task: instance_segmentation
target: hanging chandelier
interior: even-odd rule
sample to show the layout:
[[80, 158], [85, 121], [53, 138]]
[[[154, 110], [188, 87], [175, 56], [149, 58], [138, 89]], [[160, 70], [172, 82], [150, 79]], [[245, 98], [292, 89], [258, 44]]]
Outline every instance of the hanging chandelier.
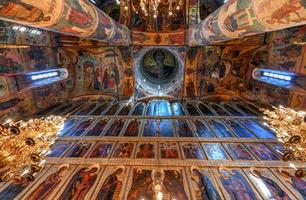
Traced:
[[[288, 161], [292, 160], [305, 162], [306, 160], [306, 112], [302, 111], [298, 112], [290, 108], [286, 108], [282, 106], [280, 106], [273, 111], [267, 110], [264, 111], [265, 117], [264, 117], [267, 121], [270, 127], [276, 132], [277, 136], [281, 142], [283, 142], [286, 151], [283, 155], [283, 160]], [[295, 173], [296, 177], [305, 177], [306, 173], [305, 169], [296, 169]]]
[[[140, 0], [139, 6], [140, 8], [140, 10], [135, 9], [135, 5], [134, 7], [132, 2], [133, 9], [137, 15], [138, 14], [141, 12], [146, 16], [153, 16], [153, 18], [157, 18], [157, 17], [159, 14], [159, 7], [161, 4], [166, 5], [168, 5], [168, 15], [171, 16], [172, 16], [176, 9], [176, 11], [179, 11], [182, 7], [183, 9], [183, 0]], [[117, 4], [122, 6], [125, 10], [128, 10], [129, 0], [116, 0]]]
[[40, 171], [45, 163], [44, 158], [49, 151], [50, 147], [54, 142], [59, 131], [63, 126], [65, 118], [57, 116], [49, 116], [51, 117], [36, 119], [32, 119], [26, 122], [22, 121], [15, 123], [9, 120], [5, 123], [0, 125], [0, 182], [7, 182], [11, 180], [15, 182], [34, 181], [34, 175]]

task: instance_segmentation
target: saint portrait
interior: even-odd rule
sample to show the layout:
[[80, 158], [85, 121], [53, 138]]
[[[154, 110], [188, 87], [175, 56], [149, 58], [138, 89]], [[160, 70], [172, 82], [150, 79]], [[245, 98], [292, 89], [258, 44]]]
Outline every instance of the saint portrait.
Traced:
[[69, 131], [64, 135], [66, 136], [81, 136], [92, 123], [95, 120], [93, 119], [88, 119], [84, 121], [83, 121], [79, 124], [75, 126]]
[[279, 160], [279, 158], [275, 155], [273, 153], [268, 147], [263, 144], [245, 144], [251, 151], [253, 153], [261, 160]]
[[138, 146], [138, 151], [136, 157], [139, 158], [154, 158], [155, 156], [154, 144], [150, 143], [143, 143]]
[[77, 143], [76, 145], [72, 147], [71, 151], [65, 156], [67, 157], [84, 157], [87, 152], [91, 146], [91, 143]]
[[85, 167], [80, 169], [76, 172], [68, 183], [68, 184], [65, 188], [59, 199], [62, 200], [79, 200], [84, 199], [88, 195], [87, 194], [94, 184], [97, 178], [97, 173], [98, 175], [99, 168], [95, 166], [91, 167]]
[[205, 171], [205, 173], [203, 173], [202, 169], [201, 171], [195, 168], [193, 169], [192, 170], [193, 175], [192, 179], [197, 187], [196, 189], [194, 186], [195, 193], [197, 199], [208, 200], [221, 200], [221, 198], [216, 186], [213, 183], [210, 176], [208, 175], [209, 173], [209, 171]]
[[139, 131], [139, 126], [140, 128], [141, 121], [136, 119], [134, 119], [131, 121], [130, 122], [125, 131], [123, 135], [124, 136], [137, 136]]
[[58, 170], [54, 172], [49, 175], [30, 193], [26, 199], [27, 200], [44, 200], [49, 198], [58, 185], [62, 182], [66, 175], [68, 170], [68, 165], [63, 165], [65, 166], [60, 166]]
[[4, 189], [0, 192], [0, 199], [10, 200], [14, 200], [15, 198], [16, 197], [25, 189], [28, 184], [27, 182], [22, 182], [24, 183], [12, 183], [10, 184]]
[[305, 200], [306, 200], [306, 181], [305, 177], [303, 178], [299, 178], [294, 175], [295, 171], [293, 170], [287, 169], [283, 169], [285, 170], [280, 170], [276, 173], [279, 175], [281, 181], [285, 182], [291, 186], [292, 188], [298, 192], [300, 196], [299, 198]]
[[123, 181], [119, 180], [119, 176], [123, 174], [124, 169], [122, 168], [118, 168], [115, 172], [109, 175], [104, 181], [100, 189], [99, 190], [98, 197], [97, 195], [96, 200], [109, 200], [114, 199], [119, 197], [117, 196], [120, 192], [122, 184], [122, 182]]
[[[45, 11], [38, 7], [34, 4], [29, 1], [13, 0], [2, 0], [0, 4], [0, 15], [14, 20], [21, 21], [33, 24], [41, 22], [49, 22], [51, 19], [51, 13], [50, 15], [45, 13]], [[52, 6], [49, 2], [49, 6]]]
[[133, 172], [132, 185], [130, 190], [128, 194], [127, 200], [137, 200], [141, 198], [141, 197], [145, 199], [153, 199], [155, 193], [152, 188], [153, 184], [152, 174], [152, 170], [140, 169], [134, 169]]
[[113, 156], [113, 157], [118, 158], [130, 158], [132, 154], [134, 146], [134, 144], [132, 143], [122, 143], [118, 144]]
[[219, 178], [223, 186], [226, 190], [231, 199], [240, 200], [246, 200], [244, 199], [252, 200], [256, 200], [258, 199], [253, 191], [251, 186], [244, 176], [237, 170], [236, 169], [232, 170], [227, 170], [223, 169], [219, 171], [221, 176]]
[[58, 142], [52, 145], [50, 150], [48, 154], [48, 157], [59, 157], [71, 146], [72, 142]]
[[165, 176], [163, 180], [164, 190], [165, 188], [164, 195], [167, 196], [169, 196], [171, 200], [172, 199], [186, 200], [188, 199], [187, 196], [184, 186], [183, 180], [182, 171], [178, 170], [164, 170], [164, 172]]
[[171, 79], [176, 73], [178, 69], [177, 65], [177, 61], [173, 54], [168, 51], [169, 50], [161, 49], [154, 49], [147, 52], [144, 56], [142, 66], [143, 74], [144, 72], [145, 76], [154, 81], [156, 81], [161, 80], [159, 81]]
[[227, 160], [228, 158], [228, 157], [225, 152], [221, 145], [222, 144], [214, 143], [210, 143], [208, 144], [204, 144], [205, 149], [208, 159], [213, 160]]
[[251, 180], [257, 185], [264, 185], [264, 187], [270, 192], [265, 192], [259, 191], [262, 192], [264, 196], [268, 199], [285, 200], [291, 200], [291, 198], [289, 196], [283, 189], [275, 180], [269, 173], [260, 170], [256, 170], [254, 169], [250, 171]]
[[251, 155], [243, 145], [239, 143], [226, 143], [228, 144], [224, 144], [224, 145], [230, 153], [234, 160], [254, 160], [254, 159]]
[[102, 134], [102, 132], [106, 126], [109, 120], [107, 119], [100, 119], [86, 134], [86, 136], [98, 136]]
[[91, 152], [89, 157], [92, 158], [106, 158], [109, 154], [112, 148], [112, 144], [108, 143], [102, 143], [97, 144], [94, 148], [92, 152]]
[[202, 154], [201, 148], [199, 144], [184, 144], [183, 147], [183, 151], [186, 159], [204, 159], [203, 152]]
[[177, 144], [175, 143], [161, 143], [160, 152], [161, 150], [161, 158], [170, 159], [178, 159], [179, 157], [178, 149], [177, 148]]

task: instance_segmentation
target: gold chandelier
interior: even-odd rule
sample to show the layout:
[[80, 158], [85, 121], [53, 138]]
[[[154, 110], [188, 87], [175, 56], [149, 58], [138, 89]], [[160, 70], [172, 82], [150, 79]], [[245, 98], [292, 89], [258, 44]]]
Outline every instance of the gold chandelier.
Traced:
[[[168, 15], [171, 16], [172, 16], [175, 10], [179, 11], [182, 7], [183, 9], [183, 0], [140, 0], [140, 1], [139, 5], [142, 13], [146, 16], [151, 16], [152, 14], [154, 18], [158, 18], [157, 17], [159, 13], [159, 9], [158, 9], [162, 1], [163, 4], [168, 4]], [[128, 10], [129, 0], [116, 0], [117, 4], [124, 8], [126, 10]], [[136, 10], [133, 5], [133, 9], [137, 15], [140, 11]]]
[[34, 175], [40, 171], [45, 163], [44, 159], [50, 148], [50, 147], [54, 142], [57, 137], [57, 133], [63, 126], [65, 118], [57, 116], [49, 116], [51, 117], [36, 119], [32, 119], [26, 122], [21, 121], [14, 123], [9, 120], [5, 123], [0, 125], [0, 182], [7, 182], [11, 180], [15, 182], [34, 181]]
[[[298, 112], [290, 108], [286, 108], [282, 106], [280, 106], [273, 111], [267, 110], [264, 111], [265, 117], [264, 117], [267, 121], [269, 125], [276, 133], [281, 142], [283, 142], [286, 149], [286, 151], [283, 155], [283, 160], [288, 161], [292, 160], [305, 162], [306, 160], [306, 112], [300, 111]], [[305, 177], [306, 173], [305, 169], [297, 169], [295, 175], [298, 177]]]

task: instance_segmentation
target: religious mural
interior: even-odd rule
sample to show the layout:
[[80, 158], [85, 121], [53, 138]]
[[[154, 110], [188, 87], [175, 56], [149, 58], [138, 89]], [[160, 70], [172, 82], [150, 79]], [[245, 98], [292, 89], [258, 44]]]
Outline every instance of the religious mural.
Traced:
[[241, 200], [247, 199], [254, 200], [258, 199], [258, 194], [253, 191], [251, 184], [247, 179], [241, 170], [235, 169], [222, 169], [220, 170], [219, 171], [220, 175], [219, 176], [219, 180], [226, 191], [227, 198]]
[[44, 176], [45, 178], [37, 182], [35, 186], [31, 188], [28, 192], [28, 196], [25, 200], [43, 200], [48, 198], [55, 194], [54, 193], [54, 192], [59, 184], [63, 183], [64, 179], [71, 173], [71, 168], [69, 171], [69, 165], [62, 165], [56, 168], [51, 168]]
[[100, 168], [99, 166], [92, 166], [88, 167], [79, 168], [71, 178], [66, 186], [64, 187], [62, 192], [58, 199], [64, 200], [69, 199], [83, 199], [87, 197], [88, 197], [90, 192], [93, 191], [93, 186], [97, 180]]
[[193, 194], [196, 199], [208, 200], [220, 200], [222, 199], [222, 195], [217, 187], [212, 175], [210, 171], [206, 169], [205, 170], [203, 169], [191, 168], [192, 174], [192, 178], [191, 176], [193, 188]]
[[[246, 104], [259, 102], [275, 105], [281, 104], [303, 109], [306, 105], [305, 91], [295, 91], [265, 84], [253, 79], [252, 72], [255, 68], [268, 68], [305, 74], [305, 26], [288, 29], [232, 41], [227, 40], [285, 27], [289, 24], [301, 24], [306, 20], [304, 1], [272, 0], [228, 0], [222, 8], [209, 10], [203, 1], [190, 1], [187, 6], [190, 29], [188, 34], [176, 27], [168, 28], [178, 30], [165, 33], [142, 32], [136, 29], [147, 25], [132, 15], [132, 36], [134, 46], [124, 46], [131, 42], [128, 29], [101, 12], [88, 1], [76, 0], [48, 0], [44, 2], [28, 0], [5, 0], [0, 2], [0, 17], [37, 27], [41, 27], [105, 42], [104, 43], [65, 36], [27, 27], [27, 32], [15, 31], [17, 25], [0, 21], [0, 43], [29, 45], [27, 48], [0, 48], [0, 73], [9, 74], [43, 70], [60, 67], [68, 68], [69, 76], [65, 81], [17, 93], [19, 89], [15, 81], [7, 76], [0, 76], [0, 122], [10, 118], [23, 118], [37, 113], [44, 114], [67, 115], [67, 119], [57, 141], [52, 147], [45, 162], [49, 164], [34, 183], [26, 184], [0, 183], [0, 199], [22, 198], [27, 199], [99, 199], [103, 200], [120, 199], [155, 199], [161, 189], [164, 199], [242, 199], [306, 199], [305, 178], [294, 177], [294, 170], [282, 166], [286, 164], [280, 159], [285, 150], [275, 138], [275, 133], [264, 126], [257, 117], [259, 111]], [[167, 96], [170, 100], [136, 100], [148, 95]], [[144, 87], [150, 77], [157, 80], [153, 93]], [[217, 45], [201, 47], [184, 47], [188, 39], [190, 45], [207, 44], [227, 41]], [[163, 83], [170, 79], [169, 90], [162, 92]], [[126, 12], [118, 21], [129, 25]], [[139, 76], [140, 65], [148, 78]], [[160, 116], [175, 118], [158, 120], [151, 118]], [[42, 31], [37, 36], [29, 34], [33, 30]], [[203, 22], [193, 27], [203, 16], [207, 16]], [[164, 15], [155, 27], [166, 21]], [[77, 102], [71, 99], [79, 96], [81, 100]], [[225, 117], [229, 119], [216, 119], [211, 117]], [[188, 102], [196, 98], [203, 101]], [[53, 163], [70, 163], [64, 166]], [[249, 101], [242, 103], [241, 97]], [[107, 100], [116, 99], [111, 103]], [[144, 45], [156, 46], [151, 48]], [[205, 116], [205, 120], [198, 117]]]
[[91, 3], [78, 0], [69, 1], [55, 0], [48, 0], [43, 3], [39, 3], [28, 0], [21, 1], [17, 0], [9, 1], [6, 0], [0, 3], [0, 18], [15, 22], [37, 27], [48, 29], [52, 29], [65, 34], [93, 38], [91, 39], [120, 44], [129, 44], [130, 40], [129, 35], [129, 30], [124, 26], [116, 22], [93, 5]]
[[284, 0], [276, 3], [279, 6], [273, 7], [277, 0], [273, 1], [267, 0], [232, 0], [227, 2], [200, 23], [191, 28], [189, 35], [190, 39], [188, 44], [193, 45], [205, 45], [212, 43], [220, 42], [243, 37], [244, 36], [252, 35], [268, 31], [278, 30], [294, 26], [303, 25], [305, 20], [305, 4], [301, 1], [297, 0], [292, 2], [288, 0]]
[[102, 183], [102, 185], [98, 186], [98, 193], [96, 199], [99, 200], [115, 199], [119, 199], [120, 192], [122, 191], [122, 187], [124, 176], [126, 173], [125, 169], [118, 167], [120, 168], [109, 170], [111, 171], [109, 175], [107, 175], [105, 179]]
[[265, 188], [265, 192], [259, 190], [265, 198], [270, 199], [279, 199], [288, 200], [294, 198], [290, 194], [271, 173], [272, 172], [267, 171], [263, 171], [259, 169], [253, 169], [251, 170], [246, 170], [248, 175], [253, 183], [254, 183], [256, 187], [260, 187], [259, 184], [260, 186]]

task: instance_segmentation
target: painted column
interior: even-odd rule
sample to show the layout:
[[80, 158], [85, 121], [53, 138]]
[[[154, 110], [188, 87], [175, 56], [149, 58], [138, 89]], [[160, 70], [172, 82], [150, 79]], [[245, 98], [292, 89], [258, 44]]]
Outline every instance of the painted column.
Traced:
[[194, 46], [212, 44], [224, 41], [240, 38], [246, 36], [272, 31], [283, 29], [306, 24], [306, 0], [228, 0], [225, 4], [200, 23], [192, 27], [189, 31], [189, 45]]
[[92, 4], [86, 0], [0, 0], [0, 19], [3, 20], [25, 25], [57, 32], [61, 33], [90, 39], [116, 45], [128, 45], [130, 42], [130, 34], [128, 28], [116, 22]]

